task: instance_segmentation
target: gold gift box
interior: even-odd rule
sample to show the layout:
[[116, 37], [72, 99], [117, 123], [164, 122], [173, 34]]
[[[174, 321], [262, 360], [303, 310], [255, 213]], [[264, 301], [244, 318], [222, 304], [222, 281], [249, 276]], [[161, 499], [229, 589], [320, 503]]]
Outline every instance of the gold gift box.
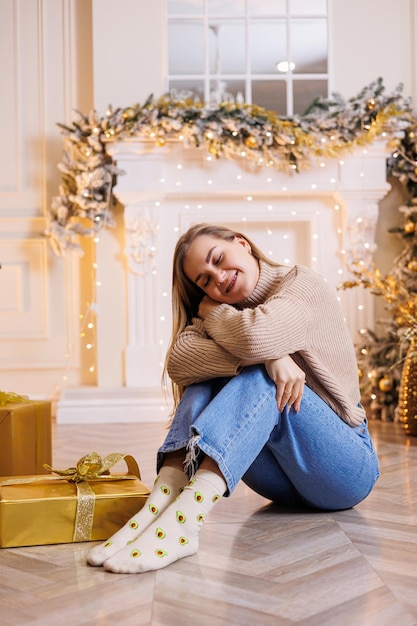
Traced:
[[[5, 548], [34, 545], [69, 543], [74, 542], [74, 530], [78, 514], [78, 484], [58, 477], [54, 480], [47, 480], [51, 477], [32, 476], [27, 478], [36, 482], [1, 485], [5, 480], [10, 482], [10, 478], [0, 478], [0, 547]], [[98, 541], [107, 539], [114, 533], [142, 508], [150, 492], [137, 477], [122, 479], [123, 475], [116, 474], [98, 481], [92, 480], [87, 481], [94, 494], [94, 512], [90, 537], [84, 540]], [[26, 476], [15, 480], [24, 480]]]
[[32, 474], [43, 474], [47, 471], [42, 466], [46, 463], [51, 463], [52, 457], [51, 432], [51, 403], [46, 401], [28, 401], [6, 403], [0, 406], [0, 475], [17, 476]]

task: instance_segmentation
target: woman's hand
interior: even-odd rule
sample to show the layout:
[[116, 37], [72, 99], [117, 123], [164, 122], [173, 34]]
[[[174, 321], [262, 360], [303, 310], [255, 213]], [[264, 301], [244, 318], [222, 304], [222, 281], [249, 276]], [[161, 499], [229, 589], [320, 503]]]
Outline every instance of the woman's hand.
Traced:
[[221, 303], [214, 300], [209, 297], [210, 296], [205, 295], [201, 301], [199, 305], [198, 312], [198, 316], [202, 319], [204, 320], [211, 311], [215, 308], [221, 304]]
[[277, 359], [269, 360], [265, 362], [265, 367], [270, 378], [275, 382], [276, 388], [276, 395], [277, 405], [280, 413], [287, 404], [289, 409], [294, 405], [295, 412], [299, 411], [305, 383], [305, 374], [301, 368], [297, 365], [289, 355]]

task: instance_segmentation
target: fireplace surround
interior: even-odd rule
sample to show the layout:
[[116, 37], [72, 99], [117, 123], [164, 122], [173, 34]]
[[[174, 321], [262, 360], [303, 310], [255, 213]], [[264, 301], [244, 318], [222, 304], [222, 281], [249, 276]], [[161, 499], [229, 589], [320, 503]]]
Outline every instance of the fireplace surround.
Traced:
[[[312, 161], [309, 168], [291, 175], [270, 167], [253, 165], [245, 160], [217, 159], [203, 149], [186, 147], [179, 141], [168, 141], [162, 148], [147, 140], [131, 139], [108, 144], [108, 150], [125, 174], [119, 177], [115, 192], [123, 207], [125, 254], [124, 306], [126, 311], [126, 343], [124, 350], [122, 385], [101, 384], [99, 374], [97, 386], [64, 389], [57, 406], [57, 422], [79, 422], [156, 421], [167, 419], [171, 406], [160, 389], [163, 361], [171, 330], [170, 292], [172, 254], [178, 236], [195, 222], [221, 223], [247, 235], [278, 263], [308, 265], [323, 275], [335, 288], [349, 276], [347, 264], [352, 258], [368, 259], [375, 249], [374, 235], [378, 214], [378, 204], [390, 188], [386, 178], [387, 149], [382, 140], [337, 159]], [[339, 291], [340, 304], [353, 339], [360, 328], [374, 326], [373, 295], [358, 288], [347, 292]], [[100, 291], [98, 294], [100, 335], [111, 330], [117, 300], [110, 307], [100, 307]], [[98, 349], [97, 369], [112, 356]], [[119, 261], [110, 258], [105, 262], [110, 276], [112, 263]]]

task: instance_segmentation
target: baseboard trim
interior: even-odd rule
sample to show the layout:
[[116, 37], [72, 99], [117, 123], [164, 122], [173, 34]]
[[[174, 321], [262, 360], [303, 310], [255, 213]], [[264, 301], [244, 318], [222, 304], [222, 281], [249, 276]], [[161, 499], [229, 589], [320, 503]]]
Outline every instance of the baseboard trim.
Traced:
[[122, 423], [145, 422], [168, 422], [172, 406], [169, 399], [164, 398], [162, 391], [157, 389], [151, 389], [117, 388], [113, 389], [94, 387], [77, 387], [62, 390], [60, 398], [56, 406], [56, 421], [61, 424], [88, 423]]

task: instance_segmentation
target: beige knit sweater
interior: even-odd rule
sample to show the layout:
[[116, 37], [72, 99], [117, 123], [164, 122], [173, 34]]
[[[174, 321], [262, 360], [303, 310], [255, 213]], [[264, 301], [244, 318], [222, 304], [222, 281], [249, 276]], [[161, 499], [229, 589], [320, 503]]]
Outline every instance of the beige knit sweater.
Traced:
[[242, 360], [266, 360], [290, 354], [306, 375], [306, 384], [320, 396], [344, 421], [353, 427], [359, 425], [365, 417], [364, 409], [358, 405], [360, 398], [357, 363], [353, 343], [334, 292], [320, 275], [305, 266], [275, 267], [260, 261], [260, 276], [256, 287], [250, 298], [237, 306], [222, 304], [217, 307], [203, 320], [196, 318], [181, 332], [176, 341], [168, 365], [168, 373], [174, 382], [183, 386], [221, 376], [233, 376], [239, 373]]

